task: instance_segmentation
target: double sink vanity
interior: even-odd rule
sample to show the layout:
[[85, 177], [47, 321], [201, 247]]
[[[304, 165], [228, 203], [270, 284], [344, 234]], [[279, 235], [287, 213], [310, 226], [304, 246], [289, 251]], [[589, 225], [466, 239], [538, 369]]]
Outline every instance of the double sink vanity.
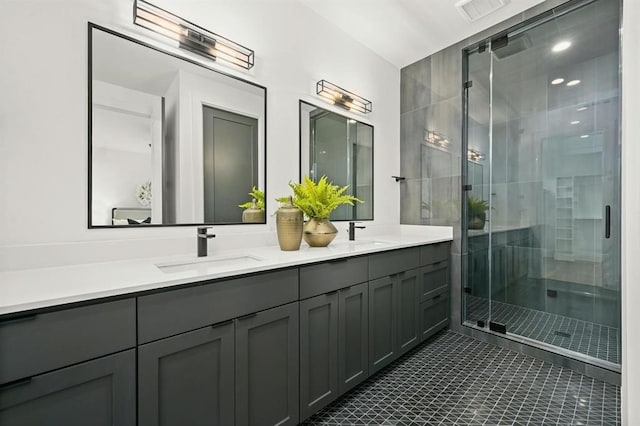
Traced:
[[[336, 239], [329, 247], [282, 251], [275, 244], [237, 249], [200, 257], [193, 255], [122, 260], [0, 272], [0, 425], [29, 425], [293, 425], [297, 425], [449, 324], [449, 258], [452, 230], [448, 227], [395, 227], [393, 231], [353, 241]], [[198, 61], [89, 22], [88, 26], [89, 100], [88, 228], [119, 228], [128, 237], [145, 228], [168, 226], [241, 225], [248, 191], [254, 188], [266, 193], [266, 87], [216, 70]], [[373, 220], [373, 125], [299, 100], [300, 160], [300, 173], [317, 179], [326, 174], [365, 203], [337, 208], [331, 220]], [[106, 250], [88, 255], [92, 260], [107, 258], [118, 243], [107, 239], [96, 244]], [[198, 232], [199, 254], [206, 255], [206, 228]], [[123, 259], [140, 241], [122, 240]], [[228, 240], [261, 234], [261, 227], [255, 232], [226, 234]], [[149, 69], [168, 78], [155, 80], [142, 71]], [[187, 251], [180, 237], [176, 252]], [[229, 247], [224, 242], [212, 241], [213, 247]]]
[[296, 252], [282, 252], [275, 246], [229, 251], [220, 256], [130, 260], [0, 273], [3, 285], [0, 289], [0, 425], [62, 424], [66, 425], [251, 424], [298, 424], [447, 325], [448, 325], [450, 228], [414, 235], [408, 232], [357, 241], [337, 240], [327, 248], [304, 248]]

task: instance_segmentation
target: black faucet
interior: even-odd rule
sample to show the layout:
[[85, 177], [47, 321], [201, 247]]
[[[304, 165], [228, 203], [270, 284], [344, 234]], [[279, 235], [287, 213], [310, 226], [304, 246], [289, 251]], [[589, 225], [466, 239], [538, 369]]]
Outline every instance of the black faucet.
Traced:
[[350, 242], [355, 240], [355, 229], [363, 229], [367, 228], [364, 226], [355, 226], [356, 224], [357, 223], [352, 221], [350, 222], [349, 223], [349, 227], [348, 232]]
[[197, 227], [197, 257], [207, 257], [207, 240], [211, 238], [215, 238], [217, 236], [214, 234], [208, 234], [206, 230], [212, 227], [207, 226], [203, 227]]

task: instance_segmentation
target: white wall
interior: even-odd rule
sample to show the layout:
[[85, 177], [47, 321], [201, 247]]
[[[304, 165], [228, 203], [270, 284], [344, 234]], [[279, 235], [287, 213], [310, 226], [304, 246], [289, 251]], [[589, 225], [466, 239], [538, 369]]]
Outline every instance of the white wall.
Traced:
[[[87, 20], [148, 41], [155, 39], [149, 32], [132, 24], [132, 0], [0, 0], [0, 50], [2, 54], [0, 72], [0, 189], [0, 270], [64, 263], [119, 258], [126, 252], [141, 256], [169, 254], [181, 247], [195, 248], [195, 231], [189, 227], [153, 229], [87, 229]], [[302, 99], [332, 109], [315, 95], [315, 82], [323, 78], [356, 92], [373, 101], [373, 114], [356, 117], [375, 126], [376, 224], [397, 224], [399, 220], [399, 188], [390, 177], [399, 170], [399, 70], [344, 34], [330, 23], [293, 0], [220, 0], [215, 2], [156, 0], [156, 4], [200, 25], [256, 50], [255, 68], [246, 73], [214, 63], [210, 65], [268, 87], [267, 121], [267, 211], [272, 212], [277, 207], [274, 198], [289, 193], [287, 182], [298, 177], [298, 100]], [[217, 227], [215, 246], [221, 246], [229, 234], [271, 232], [275, 228], [273, 217], [269, 216], [267, 225]], [[166, 40], [158, 36], [153, 43], [164, 47]], [[186, 241], [179, 244], [165, 240], [178, 239]]]
[[640, 109], [640, 56], [637, 49], [640, 44], [640, 3], [636, 0], [625, 0], [623, 5], [622, 68], [623, 79], [622, 118], [622, 251], [622, 404], [623, 425], [640, 425], [640, 329], [638, 325], [640, 321], [640, 263], [637, 258], [640, 254], [640, 192], [637, 185], [640, 180], [640, 169], [637, 164], [640, 157], [640, 122], [638, 118]]
[[[92, 184], [92, 225], [112, 225], [112, 208], [133, 207], [141, 207], [136, 196], [136, 190], [139, 185], [147, 181], [152, 181], [152, 188], [160, 187], [161, 181], [154, 181], [152, 168], [153, 157], [157, 155], [156, 151], [161, 147], [161, 98], [94, 79], [92, 89], [93, 117], [92, 168], [93, 177]], [[161, 197], [153, 197], [153, 201], [161, 206]], [[158, 190], [155, 195], [161, 195]]]

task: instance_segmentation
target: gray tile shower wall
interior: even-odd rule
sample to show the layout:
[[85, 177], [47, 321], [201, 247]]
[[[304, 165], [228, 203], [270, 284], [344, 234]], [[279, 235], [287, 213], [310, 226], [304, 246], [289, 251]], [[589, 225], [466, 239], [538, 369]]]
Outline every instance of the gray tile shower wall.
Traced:
[[[568, 0], [548, 0], [520, 14], [405, 67], [401, 71], [401, 98], [400, 107], [401, 129], [400, 142], [401, 174], [407, 178], [401, 184], [400, 215], [402, 224], [423, 225], [444, 225], [453, 226], [453, 241], [451, 247], [451, 329], [487, 341], [511, 348], [518, 344], [527, 353], [540, 357], [546, 357], [556, 363], [563, 362], [561, 358], [541, 349], [515, 343], [501, 337], [481, 332], [462, 326], [462, 284], [466, 268], [467, 254], [462, 245], [461, 213], [462, 157], [462, 50], [466, 47], [564, 4]], [[577, 370], [592, 369], [587, 374], [615, 382], [619, 380], [619, 374], [573, 362], [570, 367]], [[446, 138], [448, 142], [445, 147], [436, 147], [425, 140], [426, 131], [434, 131]], [[509, 192], [509, 176], [505, 175], [501, 180], [494, 176], [497, 182], [504, 182], [502, 191]], [[502, 130], [516, 136], [519, 132], [517, 127]], [[470, 132], [486, 130], [474, 128], [470, 121]], [[540, 200], [532, 199], [532, 203], [538, 204]], [[523, 210], [528, 206], [521, 206]]]

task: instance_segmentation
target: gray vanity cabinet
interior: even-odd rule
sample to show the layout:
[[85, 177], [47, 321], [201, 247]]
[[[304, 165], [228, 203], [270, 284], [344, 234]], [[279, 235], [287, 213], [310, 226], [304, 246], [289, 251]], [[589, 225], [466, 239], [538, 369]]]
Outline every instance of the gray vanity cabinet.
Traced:
[[369, 262], [369, 275], [371, 279], [369, 286], [369, 373], [373, 374], [415, 346], [420, 340], [419, 294], [420, 288], [420, 276], [417, 269], [420, 264], [420, 248], [409, 248], [371, 255]]
[[419, 295], [421, 284], [419, 269], [413, 269], [409, 271], [402, 272], [394, 276], [398, 294], [397, 323], [397, 350], [399, 356], [407, 352], [416, 346], [421, 340], [419, 306], [420, 299]]
[[300, 419], [305, 419], [334, 400], [338, 395], [338, 332], [339, 314], [338, 291], [300, 301]]
[[138, 374], [138, 414], [140, 426], [150, 425], [234, 425], [234, 358], [235, 354], [234, 341], [234, 322], [230, 322], [207, 327], [150, 343], [141, 345], [138, 352], [139, 367]]
[[367, 282], [338, 291], [338, 395], [343, 394], [366, 379], [369, 375], [368, 364], [368, 341], [369, 337], [368, 330], [369, 319], [368, 314], [368, 284]]
[[236, 325], [236, 364], [235, 368], [236, 386], [236, 426], [255, 425], [297, 425], [299, 417], [299, 322], [298, 301], [264, 311], [238, 319]]
[[304, 300], [300, 302], [300, 417], [304, 420], [368, 377], [368, 285], [367, 282]]
[[24, 316], [0, 321], [0, 424], [4, 426], [21, 425], [135, 425], [136, 417], [135, 386], [135, 299], [126, 299]]
[[132, 426], [136, 425], [135, 374], [135, 350], [131, 349], [116, 354], [103, 357], [4, 385], [0, 387], [0, 424], [4, 426], [39, 426], [43, 425], [60, 426], [111, 426], [115, 425]]
[[397, 355], [396, 343], [397, 321], [397, 293], [394, 289], [394, 278], [390, 276], [370, 281], [368, 290], [369, 298], [369, 373], [372, 374], [389, 364]]
[[450, 280], [449, 257], [450, 243], [446, 242], [422, 247], [421, 250], [421, 264], [425, 265], [420, 268], [421, 281], [420, 302], [420, 341], [423, 341], [430, 337], [449, 324], [449, 284]]

